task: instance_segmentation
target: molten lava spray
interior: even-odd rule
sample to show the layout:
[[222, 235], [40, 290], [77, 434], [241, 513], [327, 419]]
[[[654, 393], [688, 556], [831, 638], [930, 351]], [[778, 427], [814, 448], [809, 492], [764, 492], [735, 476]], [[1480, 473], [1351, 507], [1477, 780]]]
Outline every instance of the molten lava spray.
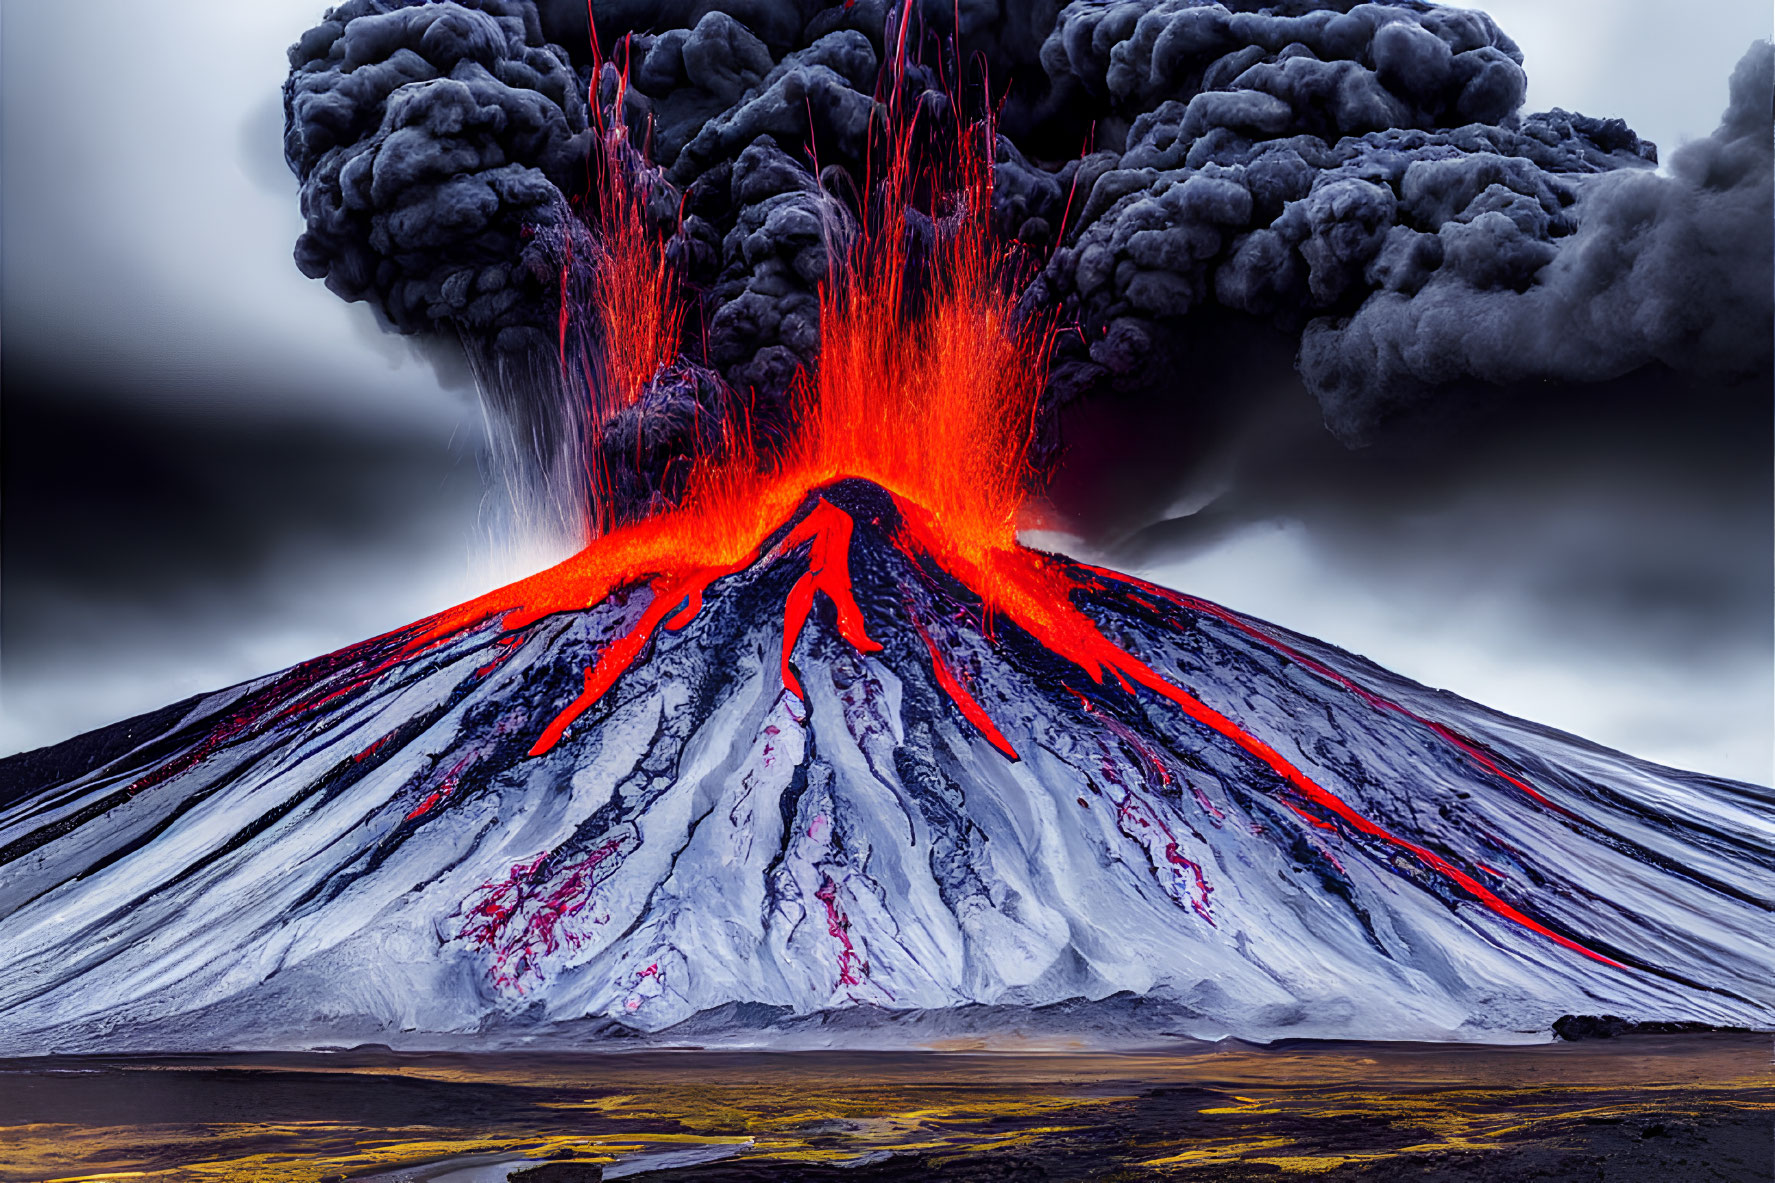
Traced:
[[[601, 401], [594, 414], [600, 419], [636, 402], [655, 375], [676, 360], [685, 311], [663, 244], [645, 220], [641, 189], [647, 182], [646, 172], [627, 143], [627, 130], [618, 122], [599, 133], [600, 150], [592, 155], [600, 177], [598, 185], [599, 252], [590, 270], [588, 302], [599, 324], [607, 326], [591, 359], [601, 362], [601, 375], [586, 374], [590, 394]], [[563, 299], [562, 350], [564, 362], [570, 303]]]
[[[558, 359], [564, 388], [583, 392], [585, 403], [579, 408], [582, 516], [588, 541], [614, 528], [617, 497], [598, 436], [617, 414], [638, 403], [649, 384], [678, 358], [687, 308], [664, 243], [647, 220], [646, 205], [657, 179], [634, 147], [622, 115], [628, 68], [617, 71], [615, 98], [608, 106], [597, 101], [602, 65], [595, 62], [590, 102], [595, 140], [589, 160], [596, 203], [591, 213], [593, 254], [587, 266], [576, 266], [571, 235], [567, 236], [560, 276], [561, 301], [558, 330]], [[594, 24], [591, 47], [598, 48]]]
[[[1040, 633], [1094, 628], [1068, 604], [1063, 626], [1048, 601], [1066, 592], [1049, 559], [1019, 545], [1014, 532], [1027, 481], [1026, 456], [1051, 330], [1018, 323], [1012, 277], [990, 250], [991, 172], [982, 152], [990, 129], [980, 125], [958, 136], [959, 184], [938, 196], [942, 234], [916, 292], [908, 222], [914, 192], [933, 178], [913, 165], [909, 130], [894, 131], [889, 174], [862, 212], [862, 230], [836, 260], [822, 294], [820, 365], [793, 389], [795, 433], [777, 456], [761, 455], [748, 433], [698, 464], [677, 507], [609, 533], [563, 564], [437, 617], [414, 644], [428, 644], [500, 613], [506, 630], [519, 630], [547, 615], [592, 606], [620, 587], [647, 580], [656, 598], [632, 634], [608, 648], [588, 675], [585, 693], [547, 728], [534, 750], [546, 752], [640, 655], [658, 627], [687, 624], [709, 584], [756, 562], [766, 540], [812, 492], [841, 479], [863, 478], [889, 491], [902, 506], [912, 544], [969, 582], [989, 611], [1005, 610]], [[776, 549], [814, 544], [807, 604], [792, 596], [785, 661], [816, 589], [853, 608], [844, 563], [851, 527], [843, 512], [823, 505]], [[608, 238], [610, 259], [622, 266], [595, 289], [613, 294], [620, 280], [659, 294], [668, 292], [633, 204], [611, 201], [618, 225]], [[637, 378], [650, 358], [622, 334], [608, 331], [604, 373]], [[667, 324], [669, 314], [644, 320], [649, 327]]]

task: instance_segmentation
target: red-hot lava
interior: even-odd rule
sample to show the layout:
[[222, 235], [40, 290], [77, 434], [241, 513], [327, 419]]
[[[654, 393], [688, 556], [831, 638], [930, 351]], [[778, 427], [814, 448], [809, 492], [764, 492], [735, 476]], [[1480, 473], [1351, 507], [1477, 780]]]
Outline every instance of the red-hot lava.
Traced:
[[[630, 632], [610, 644], [586, 673], [584, 689], [536, 738], [532, 755], [548, 753], [645, 653], [660, 628], [680, 629], [696, 616], [711, 585], [760, 561], [788, 560], [805, 548], [807, 567], [785, 604], [782, 678], [788, 692], [804, 695], [789, 660], [818, 594], [835, 605], [838, 632], [861, 653], [877, 650], [850, 586], [851, 517], [823, 499], [766, 555], [765, 545], [810, 497], [838, 479], [864, 478], [890, 493], [902, 517], [896, 542], [916, 563], [933, 565], [978, 595], [983, 616], [1011, 623], [1101, 686], [1108, 674], [1128, 692], [1149, 691], [1233, 743], [1282, 780], [1290, 806], [1319, 828], [1350, 831], [1392, 845], [1506, 919], [1603, 963], [1617, 964], [1526, 916], [1447, 858], [1393, 834], [1308, 777], [1271, 746], [1108, 639], [1074, 599], [1081, 592], [1118, 595], [1148, 605], [1201, 606], [1187, 597], [1029, 549], [1017, 541], [1015, 524], [1025, 496], [1028, 445], [1052, 327], [1019, 323], [1011, 285], [989, 233], [991, 169], [978, 150], [991, 136], [963, 137], [958, 182], [936, 199], [935, 220], [944, 227], [918, 294], [909, 289], [908, 216], [915, 192], [932, 187], [908, 162], [910, 136], [901, 131], [889, 155], [895, 162], [850, 247], [831, 251], [838, 262], [822, 290], [820, 364], [796, 387], [796, 433], [779, 455], [761, 456], [742, 439], [697, 466], [677, 507], [605, 534], [562, 564], [425, 621], [406, 652], [426, 648], [495, 616], [513, 634], [549, 615], [591, 608], [619, 589], [646, 582], [654, 596]], [[606, 333], [605, 369], [630, 397], [667, 358], [658, 345], [675, 314], [667, 276], [633, 206], [615, 202], [609, 267], [596, 284], [597, 310], [609, 324], [640, 325], [646, 331]], [[1017, 752], [956, 675], [924, 623], [912, 620], [927, 645], [936, 681], [981, 734], [1010, 760]], [[1545, 798], [1464, 739], [1309, 662], [1303, 664], [1380, 708], [1403, 713], [1545, 806]], [[1166, 857], [1195, 871], [1197, 911], [1205, 912], [1209, 886], [1169, 840]], [[1276, 638], [1230, 616], [1233, 625], [1302, 660]], [[1119, 807], [1125, 823], [1139, 820], [1140, 804], [1131, 792]]]
[[[598, 537], [614, 524], [609, 512], [614, 490], [597, 437], [604, 424], [639, 400], [649, 383], [678, 358], [686, 315], [685, 303], [664, 245], [649, 223], [645, 207], [657, 181], [631, 143], [622, 116], [628, 71], [617, 74], [618, 91], [607, 110], [595, 94], [601, 72], [594, 20], [592, 41], [595, 63], [591, 107], [595, 147], [588, 159], [591, 187], [596, 196], [592, 217], [596, 230], [590, 266], [576, 267], [572, 234], [565, 237], [559, 279], [562, 295], [558, 328], [558, 362], [565, 387], [582, 393], [587, 405], [581, 406], [582, 515], [588, 537]], [[621, 331], [587, 331], [595, 326], [621, 326]]]

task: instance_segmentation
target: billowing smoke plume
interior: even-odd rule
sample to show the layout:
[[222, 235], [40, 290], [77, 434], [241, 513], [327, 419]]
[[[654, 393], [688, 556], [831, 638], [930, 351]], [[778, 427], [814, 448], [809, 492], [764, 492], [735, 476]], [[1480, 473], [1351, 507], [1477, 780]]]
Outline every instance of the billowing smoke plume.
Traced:
[[[954, 96], [983, 81], [1001, 113], [994, 217], [1000, 230], [1046, 260], [1027, 298], [1071, 325], [1055, 357], [1049, 405], [1164, 383], [1194, 319], [1230, 316], [1298, 340], [1298, 371], [1337, 437], [1358, 444], [1479, 384], [1610, 379], [1649, 365], [1738, 376], [1771, 367], [1771, 46], [1758, 43], [1738, 68], [1721, 129], [1675, 153], [1661, 174], [1656, 150], [1621, 122], [1557, 111], [1523, 116], [1522, 54], [1486, 15], [1410, 1], [1352, 4], [1345, 0], [926, 1], [913, 7], [902, 93], [941, 123]], [[598, 0], [596, 55], [581, 0], [350, 0], [292, 48], [286, 154], [304, 184], [300, 265], [348, 299], [366, 299], [399, 331], [457, 333], [505, 411], [572, 403], [556, 355], [561, 276], [584, 226], [572, 210], [592, 185], [589, 93], [623, 120], [655, 169], [647, 202], [696, 301], [685, 327], [685, 352], [703, 376], [664, 382], [600, 446], [643, 454], [655, 474], [692, 449], [705, 408], [741, 403], [767, 418], [796, 368], [813, 362], [831, 230], [855, 204], [903, 8], [886, 0]], [[643, 498], [658, 482], [645, 473], [624, 495]]]
[[[1336, 433], [1358, 441], [1390, 410], [1457, 379], [1610, 379], [1649, 362], [1743, 372], [1770, 364], [1771, 47], [1759, 44], [1735, 74], [1731, 109], [1717, 135], [1676, 154], [1671, 177], [1655, 175], [1656, 151], [1622, 124], [1559, 111], [1517, 117], [1526, 84], [1517, 48], [1484, 14], [1419, 6], [1285, 6], [1244, 13], [1228, 5], [1162, 1], [1067, 7], [1041, 53], [1048, 74], [1093, 97], [1111, 150], [1087, 158], [1082, 211], [1045, 276], [1049, 298], [1069, 302], [1097, 336], [1082, 367], [1086, 379], [1131, 371], [1184, 317], [1208, 304], [1275, 320], [1303, 334], [1299, 370]], [[1031, 210], [1046, 221], [1062, 201], [1040, 175], [1025, 187], [1042, 198]]]
[[516, 337], [541, 331], [557, 314], [554, 261], [541, 246], [565, 214], [564, 194], [584, 172], [589, 145], [586, 88], [563, 49], [545, 44], [535, 5], [528, 0], [406, 5], [378, 0], [353, 0], [334, 9], [290, 50], [293, 72], [286, 86], [286, 157], [302, 181], [302, 208], [308, 227], [295, 248], [298, 265], [347, 300], [366, 300], [401, 333], [456, 331], [521, 347]]

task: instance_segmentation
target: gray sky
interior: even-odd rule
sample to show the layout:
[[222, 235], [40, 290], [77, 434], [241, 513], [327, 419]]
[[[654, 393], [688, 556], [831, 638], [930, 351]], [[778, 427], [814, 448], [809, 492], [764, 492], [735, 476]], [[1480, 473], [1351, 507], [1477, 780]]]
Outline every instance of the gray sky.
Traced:
[[1529, 83], [1526, 104], [1531, 111], [1558, 106], [1592, 115], [1623, 117], [1641, 136], [1657, 142], [1664, 157], [1682, 141], [1710, 134], [1727, 102], [1726, 79], [1750, 42], [1775, 32], [1775, 9], [1763, 0], [1500, 0], [1476, 3], [1462, 1], [1451, 6], [1486, 10], [1523, 49]]
[[[109, 515], [114, 521], [7, 504], [3, 632], [0, 632], [0, 752], [35, 747], [199, 691], [263, 674], [446, 606], [541, 563], [541, 553], [516, 553], [482, 523], [487, 513], [476, 470], [480, 415], [469, 392], [443, 383], [406, 345], [303, 276], [289, 258], [300, 224], [294, 184], [280, 162], [282, 50], [323, 12], [325, 0], [0, 0], [7, 416], [45, 425], [44, 454], [66, 471], [92, 465], [92, 480], [140, 481], [138, 515]], [[1615, 479], [1549, 474], [1529, 484], [1524, 505], [1490, 497], [1355, 533], [1325, 516], [1281, 515], [1236, 531], [1186, 558], [1151, 563], [1147, 573], [1354, 650], [1424, 681], [1653, 759], [1770, 782], [1772, 695], [1768, 631], [1740, 627], [1755, 613], [1710, 618], [1662, 610], [1654, 590], [1632, 612], [1590, 612], [1583, 597], [1549, 584], [1547, 557], [1597, 550], [1596, 569], [1630, 571], [1650, 586], [1680, 564], [1692, 579], [1739, 578], [1744, 560], [1692, 524], [1703, 510], [1664, 500], [1620, 515], [1616, 534], [1597, 530], [1621, 495]], [[1633, 0], [1499, 0], [1487, 8], [1525, 49], [1531, 106], [1622, 116], [1667, 150], [1709, 132], [1724, 107], [1728, 72], [1754, 36], [1768, 36], [1772, 12], [1764, 0], [1714, 0], [1697, 7]], [[163, 461], [193, 483], [186, 507], [177, 482], [135, 472], [67, 437], [88, 417], [112, 425], [115, 449], [162, 450]], [[231, 517], [202, 491], [225, 479], [230, 464], [277, 474]], [[1693, 540], [1653, 561], [1619, 564], [1622, 530]], [[39, 495], [77, 498], [86, 474], [65, 471]], [[187, 436], [203, 435], [207, 460], [172, 455]], [[42, 542], [58, 536], [79, 562]]]
[[[67, 437], [122, 422], [181, 479], [123, 476], [122, 514], [89, 519], [42, 504], [8, 503], [0, 663], [0, 752], [35, 747], [167, 702], [278, 669], [445, 607], [529, 566], [485, 530], [476, 453], [483, 429], [472, 391], [447, 388], [403, 340], [381, 334], [367, 308], [347, 305], [297, 271], [290, 253], [302, 226], [294, 181], [281, 160], [283, 51], [326, 7], [311, 0], [3, 0], [0, 19], [6, 403], [17, 477], [49, 445], [105, 482], [111, 462]], [[243, 467], [241, 485], [262, 484], [251, 510], [270, 526], [251, 541], [252, 523], [229, 517], [214, 488], [234, 463]], [[90, 556], [65, 563], [35, 539], [67, 521]], [[18, 420], [43, 403], [55, 410], [41, 440], [27, 440]], [[200, 459], [181, 454], [200, 435]]]

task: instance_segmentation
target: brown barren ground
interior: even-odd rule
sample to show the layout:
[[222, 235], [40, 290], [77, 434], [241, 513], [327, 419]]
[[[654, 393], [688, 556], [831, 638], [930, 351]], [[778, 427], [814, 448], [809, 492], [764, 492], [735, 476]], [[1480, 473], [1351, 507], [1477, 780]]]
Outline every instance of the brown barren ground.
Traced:
[[1706, 1034], [1522, 1047], [1380, 1044], [1229, 1045], [1149, 1054], [928, 1052], [914, 1053], [649, 1051], [623, 1054], [398, 1054], [375, 1048], [347, 1052], [115, 1059], [71, 1057], [0, 1062], [0, 1181], [136, 1179], [176, 1183], [311, 1183], [332, 1177], [447, 1183], [490, 1183], [522, 1170], [517, 1183], [574, 1183], [604, 1174], [651, 1183], [964, 1180], [1236, 1180], [1309, 1176], [1319, 1180], [1771, 1180], [1775, 1085], [1767, 1036]]

